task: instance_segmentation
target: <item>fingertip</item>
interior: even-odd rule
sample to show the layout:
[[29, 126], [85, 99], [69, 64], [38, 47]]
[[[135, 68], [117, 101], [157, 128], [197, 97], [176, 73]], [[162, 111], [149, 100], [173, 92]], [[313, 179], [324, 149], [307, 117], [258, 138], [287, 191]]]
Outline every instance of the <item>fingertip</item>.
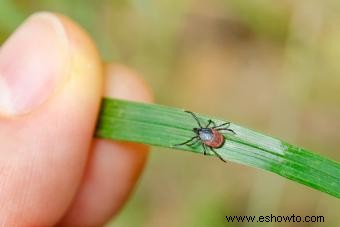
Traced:
[[1, 170], [0, 205], [5, 209], [0, 209], [0, 225], [9, 226], [52, 226], [63, 216], [75, 195], [81, 181], [93, 135], [102, 92], [102, 66], [96, 47], [86, 33], [77, 25], [68, 18], [49, 13], [37, 13], [31, 17], [18, 30], [6, 48], [1, 47], [0, 64], [0, 88], [6, 88], [7, 95], [0, 89], [0, 108], [20, 116], [11, 118], [0, 117], [0, 166]]
[[105, 96], [121, 99], [123, 99], [144, 102], [153, 102], [153, 97], [151, 89], [138, 73], [130, 69], [123, 65], [119, 64], [110, 64], [105, 67], [107, 77], [106, 78]]

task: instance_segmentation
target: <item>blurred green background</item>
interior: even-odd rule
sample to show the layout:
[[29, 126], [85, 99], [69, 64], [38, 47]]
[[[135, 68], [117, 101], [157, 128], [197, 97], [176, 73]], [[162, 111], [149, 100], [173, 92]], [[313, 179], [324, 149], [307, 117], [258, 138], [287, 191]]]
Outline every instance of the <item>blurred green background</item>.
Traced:
[[[26, 17], [35, 11], [48, 10], [59, 12], [69, 16], [86, 28], [96, 42], [105, 60], [126, 64], [141, 73], [154, 90], [157, 103], [180, 107], [230, 120], [265, 133], [308, 148], [336, 160], [340, 159], [339, 149], [340, 143], [340, 1], [294, 0], [213, 0], [209, 1], [189, 0], [105, 0], [101, 1], [87, 0], [20, 0], [14, 1], [0, 0], [0, 39], [2, 43]], [[139, 185], [123, 211], [107, 226], [114, 227], [160, 227], [184, 226], [188, 227], [227, 226], [340, 226], [340, 205], [339, 200], [269, 173], [231, 163], [225, 164], [218, 160], [184, 152], [176, 152], [155, 147]], [[227, 223], [225, 215], [323, 215], [326, 223]]]

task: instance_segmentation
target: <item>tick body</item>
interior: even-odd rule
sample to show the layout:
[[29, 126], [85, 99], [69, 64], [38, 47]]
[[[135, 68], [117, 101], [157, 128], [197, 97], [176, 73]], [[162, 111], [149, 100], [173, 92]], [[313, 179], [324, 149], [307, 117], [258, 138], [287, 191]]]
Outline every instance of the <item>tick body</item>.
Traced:
[[192, 112], [190, 111], [184, 111], [192, 115], [196, 121], [199, 127], [198, 128], [194, 128], [192, 129], [195, 134], [195, 136], [188, 140], [182, 143], [174, 145], [177, 146], [182, 145], [186, 145], [191, 146], [196, 144], [199, 143], [201, 144], [204, 150], [204, 155], [208, 154], [207, 153], [207, 148], [208, 148], [216, 154], [221, 160], [225, 162], [225, 160], [213, 149], [222, 147], [225, 141], [225, 136], [221, 133], [224, 131], [228, 131], [234, 133], [232, 134], [237, 134], [231, 129], [229, 129], [230, 123], [231, 122], [227, 122], [220, 125], [216, 125], [215, 121], [209, 120], [207, 125], [203, 127], [197, 116]]
[[219, 148], [223, 145], [225, 141], [225, 137], [218, 131], [216, 129], [204, 128], [202, 129], [200, 129], [198, 133], [199, 137], [200, 140], [206, 145], [213, 148]]

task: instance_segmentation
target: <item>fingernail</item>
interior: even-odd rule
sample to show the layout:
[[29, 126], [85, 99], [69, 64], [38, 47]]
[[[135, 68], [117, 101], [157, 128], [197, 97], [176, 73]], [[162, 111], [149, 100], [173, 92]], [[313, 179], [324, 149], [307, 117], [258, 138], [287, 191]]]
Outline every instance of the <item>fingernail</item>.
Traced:
[[26, 20], [3, 45], [0, 50], [0, 113], [11, 115], [18, 115], [32, 111], [47, 100], [56, 89], [68, 76], [69, 51], [68, 47], [69, 43], [65, 29], [58, 17], [50, 13], [37, 13]]

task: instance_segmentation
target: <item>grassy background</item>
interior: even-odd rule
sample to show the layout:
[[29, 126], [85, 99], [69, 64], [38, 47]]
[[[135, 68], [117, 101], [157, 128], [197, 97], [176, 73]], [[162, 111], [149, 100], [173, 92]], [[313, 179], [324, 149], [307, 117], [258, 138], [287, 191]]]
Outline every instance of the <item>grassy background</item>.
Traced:
[[[221, 118], [226, 118], [298, 145], [303, 146], [339, 161], [340, 133], [340, 2], [329, 0], [324, 1], [308, 0], [295, 1], [285, 0], [272, 1], [266, 0], [214, 0], [210, 1], [176, 0], [119, 0], [87, 1], [49, 0], [0, 0], [0, 42], [4, 41], [20, 22], [31, 13], [40, 10], [52, 10], [68, 15], [84, 26], [96, 41], [104, 59], [127, 64], [140, 72], [153, 88], [158, 103], [181, 107]], [[123, 211], [109, 226], [146, 227], [199, 226], [243, 226], [239, 224], [227, 224], [224, 215], [324, 215], [327, 223], [300, 223], [299, 226], [340, 226], [340, 200], [268, 173], [231, 163], [227, 165], [217, 160], [185, 152], [181, 153], [155, 147], [139, 186]], [[268, 223], [264, 225], [248, 224], [252, 226], [294, 226], [281, 223]]]

